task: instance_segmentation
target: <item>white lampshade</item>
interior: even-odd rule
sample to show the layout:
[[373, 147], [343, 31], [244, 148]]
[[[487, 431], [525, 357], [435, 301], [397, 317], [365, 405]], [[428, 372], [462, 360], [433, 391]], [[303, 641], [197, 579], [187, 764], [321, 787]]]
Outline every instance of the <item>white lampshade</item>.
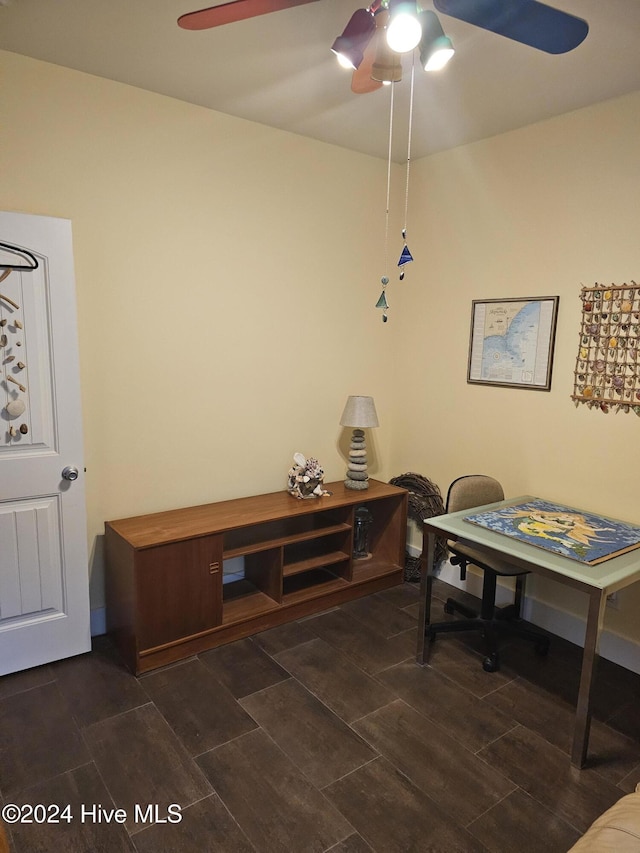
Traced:
[[340, 420], [340, 425], [355, 428], [370, 428], [379, 426], [378, 419], [373, 398], [369, 396], [349, 396]]

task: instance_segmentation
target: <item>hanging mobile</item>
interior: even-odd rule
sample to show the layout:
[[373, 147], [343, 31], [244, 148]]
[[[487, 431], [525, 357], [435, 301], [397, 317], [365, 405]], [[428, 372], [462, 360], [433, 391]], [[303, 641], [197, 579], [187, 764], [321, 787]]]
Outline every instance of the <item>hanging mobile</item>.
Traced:
[[405, 265], [413, 261], [413, 257], [409, 249], [406, 241], [407, 233], [407, 222], [409, 191], [410, 165], [411, 157], [411, 145], [414, 91], [415, 65], [415, 55], [414, 53], [411, 72], [410, 101], [408, 135], [407, 158], [406, 174], [405, 197], [404, 224], [402, 231], [402, 237], [404, 244], [397, 264], [400, 270], [399, 279], [400, 281], [404, 280], [405, 274]]
[[388, 305], [386, 297], [386, 286], [389, 280], [387, 276], [382, 276], [381, 281], [383, 288], [382, 292], [377, 302], [375, 307], [383, 309], [383, 313], [382, 318], [385, 323], [388, 321], [387, 313]]
[[390, 83], [390, 107], [389, 130], [388, 157], [387, 180], [385, 225], [384, 250], [384, 264], [385, 274], [381, 277], [382, 291], [375, 307], [382, 309], [382, 317], [383, 323], [388, 322], [387, 311], [389, 307], [386, 296], [386, 288], [389, 282], [388, 271], [388, 245], [389, 223], [390, 195], [391, 162], [392, 152], [393, 126], [394, 104], [394, 91], [395, 83]]
[[404, 266], [408, 263], [413, 261], [413, 258], [410, 252], [406, 243], [406, 229], [403, 229], [402, 234], [404, 240], [405, 238], [405, 243], [398, 262], [398, 266], [400, 269], [399, 281], [404, 280], [405, 273]]

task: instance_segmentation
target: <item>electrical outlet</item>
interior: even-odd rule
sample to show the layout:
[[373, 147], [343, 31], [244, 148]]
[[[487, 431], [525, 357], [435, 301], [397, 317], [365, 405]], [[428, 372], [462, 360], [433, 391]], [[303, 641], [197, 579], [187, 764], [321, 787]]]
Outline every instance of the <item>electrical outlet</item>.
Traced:
[[607, 596], [607, 600], [606, 602], [607, 606], [613, 609], [619, 610], [619, 592], [613, 592]]

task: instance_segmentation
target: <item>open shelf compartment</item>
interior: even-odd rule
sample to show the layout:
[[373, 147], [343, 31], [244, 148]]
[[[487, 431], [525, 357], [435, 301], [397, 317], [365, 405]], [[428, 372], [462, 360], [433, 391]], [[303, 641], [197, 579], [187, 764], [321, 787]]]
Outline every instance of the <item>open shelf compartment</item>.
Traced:
[[283, 591], [282, 604], [290, 605], [306, 601], [344, 588], [349, 585], [347, 580], [334, 574], [326, 569], [316, 569], [305, 573], [290, 576], [283, 579]]
[[350, 521], [351, 515], [348, 506], [335, 509], [294, 516], [290, 516], [275, 520], [241, 527], [225, 532], [223, 538], [223, 550], [225, 558], [248, 554], [294, 542], [310, 540], [332, 533], [350, 531], [351, 527]]
[[278, 602], [260, 590], [250, 581], [245, 579], [225, 584], [223, 591], [223, 609], [222, 624], [226, 625], [236, 622], [243, 622], [254, 617], [278, 608]]
[[345, 530], [309, 540], [299, 541], [286, 545], [283, 549], [283, 565], [282, 570], [283, 578], [321, 568], [325, 566], [333, 566], [332, 573], [348, 577], [351, 557], [352, 542], [351, 529], [348, 525]]

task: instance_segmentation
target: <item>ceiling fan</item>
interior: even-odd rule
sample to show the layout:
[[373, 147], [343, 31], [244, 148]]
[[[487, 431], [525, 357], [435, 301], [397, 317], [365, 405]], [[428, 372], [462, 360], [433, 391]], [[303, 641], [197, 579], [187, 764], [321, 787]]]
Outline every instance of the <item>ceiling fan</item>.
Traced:
[[[373, 0], [371, 5], [354, 13], [341, 36], [337, 38], [332, 49], [353, 69], [352, 90], [357, 93], [373, 91], [385, 82], [396, 82], [402, 77], [398, 54], [412, 50], [419, 45], [422, 66], [431, 71], [427, 64], [437, 52], [444, 63], [453, 53], [453, 48], [434, 11], [420, 9], [420, 0]], [[588, 36], [588, 23], [582, 19], [536, 0], [433, 0], [433, 5], [438, 12], [551, 54], [566, 53], [576, 48]], [[179, 27], [191, 30], [207, 29], [310, 3], [317, 0], [233, 0], [183, 15], [178, 18]], [[404, 16], [407, 20], [417, 22], [414, 30], [416, 37], [410, 48], [391, 44], [392, 25]], [[386, 29], [386, 39], [380, 38]]]

